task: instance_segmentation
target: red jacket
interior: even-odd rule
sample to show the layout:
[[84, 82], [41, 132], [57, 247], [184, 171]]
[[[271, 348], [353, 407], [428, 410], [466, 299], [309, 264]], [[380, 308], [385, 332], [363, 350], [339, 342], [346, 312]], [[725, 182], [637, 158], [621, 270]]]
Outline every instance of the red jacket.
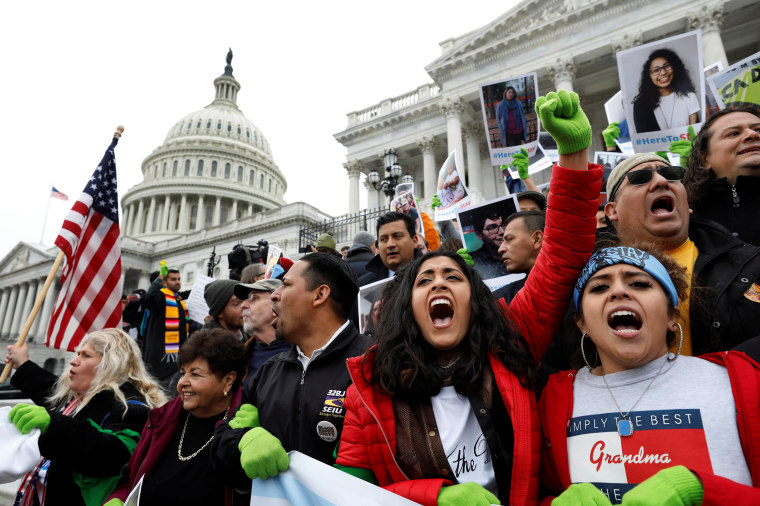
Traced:
[[[752, 476], [753, 488], [710, 473], [697, 472], [704, 488], [703, 505], [730, 505], [735, 506], [760, 504], [760, 470], [760, 366], [742, 352], [723, 352], [709, 354], [698, 357], [727, 367], [737, 410], [737, 421], [743, 452]], [[551, 376], [539, 403], [539, 415], [544, 435], [541, 478], [543, 485], [557, 494], [571, 486], [568, 462], [567, 443], [567, 428], [572, 417], [575, 371], [563, 371]], [[550, 504], [552, 497], [542, 498], [542, 504]]]
[[[538, 362], [548, 346], [561, 320], [580, 271], [590, 256], [595, 242], [595, 220], [601, 176], [601, 166], [590, 166], [590, 171], [575, 171], [554, 165], [543, 248], [523, 289], [517, 294], [509, 308], [518, 330], [528, 343], [534, 359]], [[346, 466], [372, 469], [381, 487], [425, 505], [436, 505], [441, 486], [451, 484], [447, 479], [408, 480], [395, 460], [396, 444], [395, 418], [391, 398], [375, 390], [364, 378], [370, 378], [372, 353], [366, 359], [364, 375], [361, 370], [361, 357], [350, 359], [347, 364], [354, 384], [348, 389], [345, 405], [346, 414], [337, 463]], [[538, 499], [539, 443], [539, 428], [534, 394], [520, 385], [519, 381], [499, 362], [491, 357], [490, 362], [496, 383], [506, 408], [513, 422], [515, 443], [510, 496], [510, 504], [536, 503]]]
[[[129, 478], [128, 482], [121, 482], [105, 502], [115, 498], [125, 501], [132, 489], [143, 475], [148, 475], [152, 471], [184, 419], [182, 397], [177, 397], [161, 407], [153, 409], [149, 412], [148, 419], [137, 446], [131, 457], [126, 469]], [[241, 390], [239, 387], [233, 396], [227, 414], [231, 415], [240, 404], [241, 400]], [[232, 492], [226, 488], [225, 493], [225, 504], [232, 505]]]

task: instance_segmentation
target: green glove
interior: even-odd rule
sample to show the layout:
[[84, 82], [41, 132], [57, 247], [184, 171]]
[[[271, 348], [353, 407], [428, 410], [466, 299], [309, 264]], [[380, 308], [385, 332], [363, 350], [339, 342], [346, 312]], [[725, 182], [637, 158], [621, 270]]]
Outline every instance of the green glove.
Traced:
[[528, 152], [522, 147], [520, 152], [513, 155], [513, 160], [512, 165], [517, 171], [520, 179], [523, 180], [529, 177], [529, 161]]
[[508, 165], [502, 165], [501, 164], [500, 169], [501, 170], [503, 177], [507, 178], [506, 177], [509, 172], [508, 170], [510, 166]]
[[609, 498], [598, 488], [590, 483], [576, 483], [571, 485], [560, 495], [551, 502], [552, 506], [572, 506], [576, 505], [585, 506], [602, 506], [611, 505]]
[[166, 263], [166, 260], [161, 260], [160, 263], [160, 275], [165, 278], [168, 274], [169, 269]]
[[667, 161], [668, 160], [667, 153], [666, 151], [656, 151], [655, 154], [663, 158]]
[[462, 249], [457, 250], [457, 254], [461, 256], [467, 264], [471, 266], [472, 267], [474, 267], [474, 261], [473, 261], [471, 256], [466, 248], [462, 248]]
[[242, 404], [239, 408], [234, 418], [229, 422], [229, 426], [234, 429], [260, 427], [257, 408], [250, 404]]
[[656, 504], [667, 506], [678, 506], [701, 505], [704, 493], [700, 480], [684, 466], [674, 466], [660, 471], [623, 495], [622, 505], [630, 506]]
[[557, 144], [559, 155], [570, 154], [578, 152], [589, 147], [591, 143], [591, 127], [588, 119], [579, 104], [579, 99], [576, 93], [563, 90], [556, 92], [549, 92], [546, 97], [539, 97], [536, 102], [535, 109], [545, 130], [552, 135]]
[[619, 122], [612, 122], [604, 129], [602, 133], [606, 147], [616, 147], [615, 141], [620, 135]]
[[669, 150], [671, 153], [678, 154], [681, 159], [681, 165], [685, 166], [688, 162], [689, 155], [691, 154], [693, 142], [696, 136], [693, 126], [690, 125], [688, 129], [688, 140], [678, 140], [671, 143]]
[[436, 195], [435, 194], [432, 198], [431, 202], [431, 206], [433, 210], [436, 208], [441, 206], [441, 202], [438, 196]]
[[103, 506], [124, 506], [124, 502], [118, 498], [114, 498], [104, 504]]
[[35, 405], [21, 403], [15, 405], [11, 410], [9, 414], [9, 419], [19, 430], [23, 434], [28, 434], [34, 428], [39, 428], [43, 434], [50, 424], [51, 419], [49, 414], [44, 407]]
[[498, 498], [493, 494], [478, 484], [473, 482], [469, 482], [461, 484], [441, 487], [437, 499], [438, 506], [488, 506], [492, 504], [501, 504]]
[[241, 439], [238, 447], [241, 453], [241, 465], [247, 476], [251, 479], [260, 478], [264, 479], [276, 476], [280, 472], [287, 470], [289, 466], [289, 458], [280, 441], [270, 433], [261, 427], [256, 427], [247, 432]]

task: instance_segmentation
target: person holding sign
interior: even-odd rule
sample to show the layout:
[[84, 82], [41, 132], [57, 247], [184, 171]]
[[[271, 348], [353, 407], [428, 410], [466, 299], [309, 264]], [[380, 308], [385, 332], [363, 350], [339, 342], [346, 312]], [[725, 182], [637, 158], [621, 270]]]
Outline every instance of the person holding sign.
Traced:
[[[582, 332], [581, 349], [586, 368], [552, 374], [539, 402], [539, 414], [544, 435], [543, 486], [555, 493], [564, 492], [551, 503], [556, 506], [583, 504], [656, 504], [674, 506], [760, 503], [760, 479], [760, 397], [757, 386], [760, 376], [760, 366], [741, 352], [729, 351], [694, 357], [680, 355], [683, 333], [680, 321], [679, 301], [688, 295], [688, 281], [684, 270], [675, 260], [655, 250], [647, 243], [648, 250], [625, 246], [604, 248], [592, 257], [578, 279], [574, 293], [576, 323]], [[667, 352], [673, 344], [676, 353]]]
[[563, 90], [538, 99], [535, 107], [544, 126], [556, 138], [561, 160], [553, 169], [545, 242], [531, 275], [510, 306], [494, 300], [477, 272], [458, 254], [436, 251], [416, 259], [397, 275], [385, 292], [378, 330], [378, 344], [362, 356], [347, 360], [352, 382], [345, 401], [346, 415], [336, 464], [342, 469], [424, 505], [473, 505], [537, 503], [539, 437], [533, 390], [536, 364], [545, 351], [560, 322], [573, 285], [593, 249], [596, 212], [602, 169], [587, 163], [587, 149], [591, 142], [591, 127], [574, 94]]
[[672, 50], [663, 48], [652, 52], [642, 68], [639, 92], [633, 101], [634, 121], [637, 133], [671, 129], [697, 123], [700, 106], [694, 85], [691, 80], [687, 69], [678, 55]]

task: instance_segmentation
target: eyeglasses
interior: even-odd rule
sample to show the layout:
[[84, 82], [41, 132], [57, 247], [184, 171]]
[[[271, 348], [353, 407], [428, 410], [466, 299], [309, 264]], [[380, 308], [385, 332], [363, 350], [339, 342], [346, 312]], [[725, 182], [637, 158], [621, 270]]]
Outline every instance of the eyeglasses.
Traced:
[[495, 223], [488, 226], [483, 229], [484, 232], [492, 233], [498, 229], [502, 229], [503, 231], [503, 226], [500, 224], [495, 224]]
[[666, 63], [666, 64], [660, 67], [656, 67], [650, 70], [650, 74], [653, 76], [657, 76], [661, 74], [662, 73], [670, 73], [672, 70], [672, 65], [668, 63]]
[[[624, 178], [628, 180], [629, 184], [636, 186], [643, 185], [649, 183], [652, 179], [655, 171], [668, 181], [682, 181], [685, 173], [685, 168], [678, 166], [663, 166], [661, 167], [633, 170], [625, 174]], [[623, 178], [621, 178], [610, 193], [609, 201], [613, 201], [619, 188], [623, 181]]]

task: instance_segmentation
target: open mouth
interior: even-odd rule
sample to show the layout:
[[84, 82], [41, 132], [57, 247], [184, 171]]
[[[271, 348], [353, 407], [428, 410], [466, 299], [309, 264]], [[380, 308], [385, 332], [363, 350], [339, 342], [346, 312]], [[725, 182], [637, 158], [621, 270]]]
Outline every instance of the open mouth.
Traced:
[[638, 332], [642, 326], [641, 317], [635, 312], [628, 310], [618, 310], [611, 313], [608, 317], [608, 324], [615, 332], [623, 334], [633, 334]]
[[674, 202], [672, 196], [664, 195], [654, 200], [651, 207], [651, 211], [653, 215], [660, 216], [670, 214], [674, 208]]
[[430, 301], [429, 311], [432, 324], [436, 328], [441, 328], [449, 326], [451, 324], [454, 315], [453, 308], [450, 301], [444, 298], [437, 298]]

